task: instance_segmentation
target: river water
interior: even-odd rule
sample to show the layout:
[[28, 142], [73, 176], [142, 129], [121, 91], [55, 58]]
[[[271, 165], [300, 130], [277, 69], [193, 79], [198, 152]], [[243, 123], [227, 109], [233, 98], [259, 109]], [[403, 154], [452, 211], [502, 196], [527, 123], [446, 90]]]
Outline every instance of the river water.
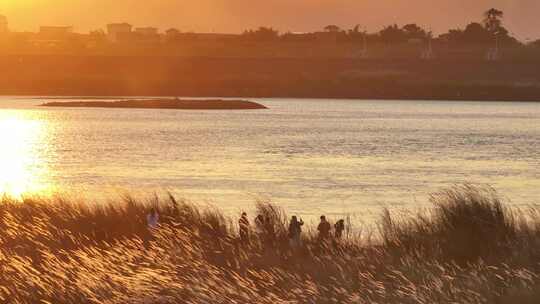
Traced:
[[415, 101], [371, 101], [304, 99], [250, 99], [268, 106], [269, 110], [233, 111], [196, 111], [131, 109], [51, 108], [38, 107], [42, 100], [19, 97], [0, 97], [0, 192], [15, 196], [33, 193], [70, 195], [91, 202], [114, 198], [127, 192], [144, 197], [168, 191], [199, 204], [217, 206], [231, 214], [245, 210], [252, 211], [255, 200], [270, 200], [292, 212], [308, 218], [324, 213], [335, 217], [347, 214], [360, 219], [379, 214], [383, 207], [411, 210], [428, 206], [429, 194], [443, 187], [466, 182], [492, 186], [514, 205], [540, 204], [540, 103]]

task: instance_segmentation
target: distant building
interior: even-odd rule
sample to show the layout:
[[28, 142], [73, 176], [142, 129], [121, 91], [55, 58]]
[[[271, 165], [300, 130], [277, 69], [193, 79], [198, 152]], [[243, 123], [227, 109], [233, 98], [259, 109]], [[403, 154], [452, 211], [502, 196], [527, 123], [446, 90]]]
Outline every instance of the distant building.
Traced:
[[132, 32], [132, 25], [131, 25], [127, 23], [115, 23], [111, 24], [107, 24], [107, 35], [108, 39], [112, 42], [117, 42], [121, 41], [123, 37], [129, 36]]
[[153, 27], [141, 27], [135, 29], [135, 33], [142, 35], [149, 36], [153, 36], [158, 35], [158, 29]]
[[0, 34], [9, 32], [8, 23], [6, 16], [0, 15]]
[[40, 28], [39, 35], [39, 39], [42, 40], [64, 40], [70, 37], [73, 33], [73, 27], [69, 26], [41, 26]]

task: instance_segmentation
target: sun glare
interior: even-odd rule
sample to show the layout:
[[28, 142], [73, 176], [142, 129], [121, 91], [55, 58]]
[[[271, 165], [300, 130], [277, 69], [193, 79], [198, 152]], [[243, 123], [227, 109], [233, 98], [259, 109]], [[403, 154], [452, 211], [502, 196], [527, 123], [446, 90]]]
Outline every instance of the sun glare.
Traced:
[[43, 126], [40, 121], [5, 115], [0, 115], [0, 194], [10, 196], [15, 198], [19, 198], [26, 193], [35, 193], [44, 190], [45, 186], [39, 183], [43, 169], [43, 165], [40, 160], [38, 148], [40, 137], [43, 131]]

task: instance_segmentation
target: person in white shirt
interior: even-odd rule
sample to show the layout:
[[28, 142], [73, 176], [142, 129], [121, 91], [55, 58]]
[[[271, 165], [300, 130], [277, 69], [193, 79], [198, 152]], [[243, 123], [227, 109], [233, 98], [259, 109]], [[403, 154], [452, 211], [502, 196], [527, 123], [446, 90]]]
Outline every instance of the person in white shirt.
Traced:
[[148, 228], [152, 229], [156, 229], [158, 227], [159, 221], [159, 214], [156, 208], [152, 208], [150, 212], [147, 216], [147, 222]]

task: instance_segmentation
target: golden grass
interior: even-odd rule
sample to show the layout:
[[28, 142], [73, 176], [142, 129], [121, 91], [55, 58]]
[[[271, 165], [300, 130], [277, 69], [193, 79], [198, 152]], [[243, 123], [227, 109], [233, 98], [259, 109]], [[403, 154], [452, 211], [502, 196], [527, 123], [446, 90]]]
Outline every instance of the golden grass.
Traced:
[[[313, 234], [304, 234], [304, 248], [294, 252], [289, 249], [286, 231], [287, 217], [277, 206], [261, 203], [257, 205], [258, 212], [272, 219], [275, 233], [271, 236], [253, 232], [250, 246], [243, 246], [237, 238], [232, 220], [215, 211], [201, 210], [170, 195], [166, 200], [156, 198], [146, 203], [127, 196], [118, 202], [92, 208], [58, 198], [52, 199], [37, 198], [20, 201], [4, 198], [0, 207], [0, 301], [8, 303], [538, 303], [540, 296], [540, 218], [508, 210], [492, 191], [461, 185], [433, 195], [434, 208], [432, 214], [397, 220], [388, 211], [381, 221], [380, 241], [352, 238], [321, 244]], [[152, 206], [159, 206], [162, 226], [151, 234], [145, 226], [146, 215]]]

